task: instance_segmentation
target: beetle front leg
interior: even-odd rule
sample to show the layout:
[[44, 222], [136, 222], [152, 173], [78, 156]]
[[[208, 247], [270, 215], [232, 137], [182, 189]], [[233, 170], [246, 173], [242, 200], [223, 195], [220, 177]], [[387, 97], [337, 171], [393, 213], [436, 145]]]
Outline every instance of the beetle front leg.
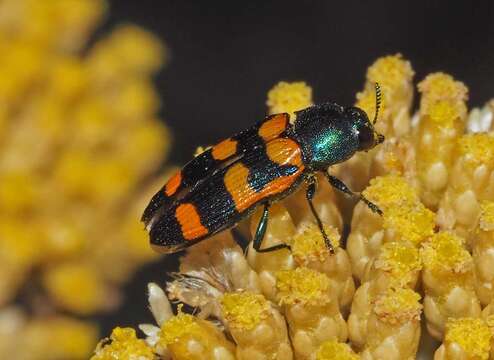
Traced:
[[269, 204], [265, 204], [264, 207], [263, 213], [260, 220], [256, 230], [253, 242], [253, 247], [257, 252], [262, 253], [274, 251], [286, 248], [290, 250], [290, 246], [284, 243], [275, 245], [267, 248], [261, 249], [262, 242], [264, 238], [267, 229], [269, 214]]
[[307, 183], [306, 196], [308, 203], [312, 213], [316, 220], [318, 226], [324, 239], [325, 245], [329, 250], [331, 254], [334, 254], [334, 249], [329, 238], [326, 233], [324, 229], [323, 224], [313, 204], [313, 198], [315, 194], [317, 186], [316, 179], [314, 176], [309, 176], [307, 179]]
[[348, 187], [347, 185], [337, 178], [331, 175], [327, 172], [325, 172], [325, 176], [326, 176], [331, 186], [335, 187], [335, 188], [344, 193], [351, 196], [358, 196], [360, 200], [364, 202], [372, 211], [382, 216], [382, 212], [377, 205], [373, 203], [366, 198], [361, 194], [352, 192]]

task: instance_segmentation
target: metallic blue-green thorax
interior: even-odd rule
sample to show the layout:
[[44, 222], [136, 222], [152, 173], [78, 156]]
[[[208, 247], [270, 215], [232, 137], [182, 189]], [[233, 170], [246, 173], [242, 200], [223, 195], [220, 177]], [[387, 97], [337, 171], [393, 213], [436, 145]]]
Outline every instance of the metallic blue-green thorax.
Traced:
[[356, 136], [355, 137], [357, 124], [351, 122], [345, 115], [341, 106], [334, 104], [325, 104], [320, 106], [311, 108], [298, 112], [294, 129], [296, 138], [301, 146], [306, 165], [315, 170], [325, 170], [330, 166], [344, 161], [351, 157], [358, 149], [358, 140]]

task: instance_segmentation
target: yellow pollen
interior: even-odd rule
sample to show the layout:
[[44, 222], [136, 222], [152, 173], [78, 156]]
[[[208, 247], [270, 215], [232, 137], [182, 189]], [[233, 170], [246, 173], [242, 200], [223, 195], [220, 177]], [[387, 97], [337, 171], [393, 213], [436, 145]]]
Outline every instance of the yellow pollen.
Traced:
[[419, 322], [422, 306], [419, 301], [420, 299], [420, 295], [414, 291], [408, 288], [398, 288], [396, 289], [390, 288], [386, 293], [377, 298], [374, 305], [374, 311], [381, 321], [394, 325], [403, 323], [414, 320]]
[[293, 270], [284, 270], [276, 273], [278, 294], [281, 304], [286, 304], [291, 305], [297, 303], [306, 303], [306, 304], [319, 306], [326, 305], [330, 300], [329, 294], [330, 290], [330, 279], [324, 274], [308, 268], [300, 267]]
[[421, 251], [421, 256], [424, 266], [433, 270], [441, 270], [452, 271], [456, 273], [463, 273], [472, 267], [472, 258], [469, 252], [464, 247], [464, 240], [458, 236], [450, 232], [440, 232], [431, 236], [430, 240], [423, 244]]
[[433, 234], [435, 225], [435, 214], [420, 203], [418, 203], [414, 206], [406, 204], [401, 206], [396, 206], [390, 207], [384, 211], [383, 220], [384, 218], [383, 226], [384, 228], [393, 230], [399, 237], [401, 239], [409, 241], [416, 245], [417, 245]]
[[408, 243], [396, 242], [390, 242], [383, 245], [381, 249], [381, 252], [375, 264], [376, 268], [386, 271], [394, 278], [399, 281], [402, 285], [406, 285], [411, 279], [411, 274], [420, 270], [422, 268], [418, 249]]
[[380, 176], [372, 179], [369, 186], [362, 193], [370, 200], [374, 202], [384, 211], [391, 206], [401, 206], [407, 204], [413, 204], [418, 202], [418, 197], [416, 192], [404, 178], [396, 175], [389, 175], [385, 176]]
[[385, 92], [387, 89], [395, 89], [401, 86], [405, 83], [411, 80], [414, 74], [410, 62], [403, 59], [402, 54], [396, 54], [382, 57], [375, 61], [369, 68], [367, 72], [367, 81], [372, 84], [378, 82]]
[[494, 136], [486, 133], [478, 133], [476, 134], [470, 134], [462, 136], [459, 140], [459, 148], [461, 154], [470, 165], [477, 166], [484, 164], [490, 167], [494, 166]]
[[466, 352], [469, 359], [483, 360], [487, 360], [489, 357], [491, 333], [488, 326], [482, 319], [470, 318], [462, 318], [454, 319], [452, 318], [447, 321], [446, 327], [445, 342], [450, 344], [452, 343], [456, 343]]
[[308, 107], [312, 105], [312, 88], [304, 82], [278, 82], [268, 93], [267, 105], [269, 109], [269, 113], [273, 114], [286, 112], [290, 114], [292, 123], [294, 120], [294, 112]]
[[468, 88], [461, 82], [455, 80], [451, 75], [439, 72], [428, 75], [423, 81], [418, 84], [418, 91], [422, 94], [422, 102], [430, 103], [442, 100], [461, 101], [466, 101], [468, 98]]
[[263, 295], [246, 292], [242, 292], [240, 293], [226, 293], [221, 299], [222, 312], [229, 323], [230, 327], [249, 330], [255, 327], [264, 319], [268, 316], [269, 304]]
[[[324, 241], [324, 239], [319, 228], [314, 224], [310, 224], [301, 232], [294, 236], [292, 246], [292, 254], [297, 262], [305, 265], [311, 261], [323, 261], [329, 257], [330, 253]], [[339, 246], [340, 235], [337, 229], [331, 226], [324, 226], [325, 231], [331, 242], [334, 248], [340, 247]]]
[[204, 330], [202, 329], [199, 323], [199, 319], [189, 314], [184, 313], [179, 310], [179, 313], [164, 323], [162, 326], [160, 334], [160, 344], [164, 345], [164, 346], [175, 343], [179, 341], [183, 338], [187, 336], [201, 335]]
[[428, 115], [428, 120], [429, 120], [438, 125], [444, 127], [451, 128], [466, 115], [467, 110], [466, 106], [464, 102], [438, 101], [431, 104], [425, 109], [423, 109], [424, 113]]
[[105, 360], [128, 359], [150, 360], [155, 359], [152, 349], [148, 346], [144, 340], [137, 338], [135, 330], [131, 328], [124, 328], [116, 327], [112, 332], [110, 339], [111, 341], [108, 345], [104, 345], [105, 340], [101, 341], [96, 349], [95, 354], [90, 360]]

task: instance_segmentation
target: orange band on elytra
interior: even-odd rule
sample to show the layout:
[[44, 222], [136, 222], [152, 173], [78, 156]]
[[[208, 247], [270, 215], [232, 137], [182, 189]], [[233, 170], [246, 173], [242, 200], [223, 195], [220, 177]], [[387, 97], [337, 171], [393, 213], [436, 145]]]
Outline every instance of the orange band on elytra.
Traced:
[[189, 203], [185, 203], [178, 206], [175, 212], [175, 216], [181, 227], [182, 235], [186, 240], [193, 240], [205, 235], [208, 234], [208, 229], [203, 225], [202, 225], [200, 217], [195, 206]]
[[237, 141], [231, 139], [227, 139], [223, 141], [214, 146], [211, 151], [212, 155], [215, 160], [223, 160], [228, 158], [236, 153], [237, 149]]
[[176, 174], [169, 179], [165, 186], [165, 191], [166, 195], [171, 196], [175, 194], [181, 183], [182, 179], [182, 175], [180, 171], [179, 170]]
[[288, 123], [288, 114], [276, 114], [271, 119], [267, 121], [262, 124], [258, 131], [259, 136], [263, 138], [266, 142], [267, 141], [271, 140], [277, 137], [287, 129]]

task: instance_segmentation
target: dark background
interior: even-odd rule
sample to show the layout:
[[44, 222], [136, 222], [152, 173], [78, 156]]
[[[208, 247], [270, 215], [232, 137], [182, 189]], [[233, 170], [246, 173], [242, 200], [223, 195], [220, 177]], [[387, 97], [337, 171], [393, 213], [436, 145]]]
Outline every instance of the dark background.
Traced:
[[[399, 52], [412, 62], [416, 82], [432, 71], [444, 71], [465, 82], [470, 88], [470, 105], [477, 106], [494, 96], [494, 1], [339, 1], [307, 0], [291, 1], [247, 0], [243, 1], [155, 0], [112, 0], [110, 4], [110, 15], [104, 31], [123, 21], [135, 23], [153, 32], [165, 41], [168, 47], [169, 61], [166, 67], [157, 77], [157, 83], [163, 103], [162, 116], [173, 132], [174, 143], [170, 161], [181, 165], [190, 158], [197, 146], [211, 144], [263, 118], [267, 91], [280, 80], [304, 80], [313, 87], [315, 102], [332, 100], [344, 105], [353, 104], [356, 92], [362, 88], [367, 67], [378, 57]], [[147, 309], [146, 284], [151, 280], [163, 285], [167, 268], [177, 260], [169, 258], [143, 269], [127, 287], [128, 297], [118, 313], [102, 318], [104, 335], [117, 325], [134, 325], [152, 319]]]

